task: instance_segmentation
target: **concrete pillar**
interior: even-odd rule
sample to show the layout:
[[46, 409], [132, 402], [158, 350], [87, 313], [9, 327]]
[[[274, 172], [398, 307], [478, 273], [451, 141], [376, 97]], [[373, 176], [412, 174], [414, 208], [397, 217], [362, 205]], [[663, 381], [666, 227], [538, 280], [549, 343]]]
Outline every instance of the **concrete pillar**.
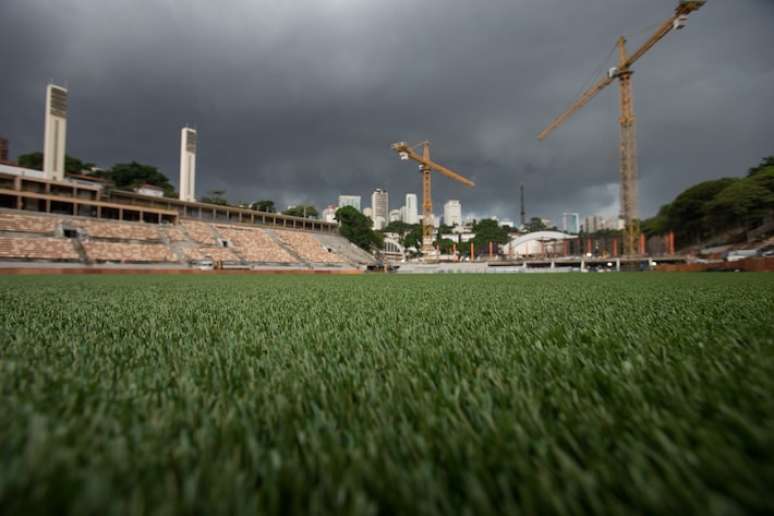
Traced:
[[179, 199], [184, 201], [191, 202], [195, 202], [195, 178], [196, 164], [197, 142], [197, 131], [184, 126], [181, 130], [180, 159]]
[[44, 159], [43, 170], [46, 179], [60, 181], [64, 179], [65, 171], [66, 140], [68, 100], [68, 90], [50, 83], [47, 87], [46, 100], [44, 146]]

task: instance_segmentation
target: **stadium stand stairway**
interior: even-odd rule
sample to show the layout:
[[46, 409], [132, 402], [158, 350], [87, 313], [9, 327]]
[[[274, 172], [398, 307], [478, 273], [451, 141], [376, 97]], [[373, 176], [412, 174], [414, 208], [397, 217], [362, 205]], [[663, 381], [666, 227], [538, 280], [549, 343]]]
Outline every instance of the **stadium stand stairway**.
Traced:
[[339, 235], [316, 234], [312, 236], [317, 239], [323, 246], [331, 250], [335, 253], [344, 258], [350, 263], [360, 265], [370, 265], [376, 263], [373, 256], [355, 245]]
[[190, 239], [182, 226], [170, 227], [166, 226], [160, 228], [161, 241], [167, 246], [174, 255], [178, 262], [184, 263], [188, 261], [187, 256], [182, 245], [191, 245], [188, 243], [184, 243], [184, 239]]
[[283, 249], [302, 265], [307, 268], [313, 268], [313, 266], [306, 261], [298, 252], [290, 246], [285, 243], [282, 239], [271, 230], [264, 230], [270, 238], [280, 247]]
[[[235, 247], [231, 246], [227, 247], [223, 247], [223, 250], [228, 252], [238, 259], [239, 265], [246, 265], [247, 261], [238, 251]], [[217, 225], [211, 225], [211, 229], [215, 237], [218, 242], [224, 241], [228, 242], [230, 240], [224, 237], [218, 230]]]
[[[182, 254], [185, 262], [193, 262], [205, 260], [210, 260], [233, 266], [244, 266], [245, 262], [243, 258], [235, 253], [233, 248], [220, 246], [220, 241], [224, 240], [213, 224], [192, 220], [184, 220], [180, 226], [168, 232], [174, 241], [172, 246], [178, 253]], [[172, 232], [176, 232], [173, 238]]]
[[72, 244], [75, 250], [79, 257], [81, 262], [88, 264], [92, 263], [89, 258], [83, 245], [79, 238], [71, 238]]

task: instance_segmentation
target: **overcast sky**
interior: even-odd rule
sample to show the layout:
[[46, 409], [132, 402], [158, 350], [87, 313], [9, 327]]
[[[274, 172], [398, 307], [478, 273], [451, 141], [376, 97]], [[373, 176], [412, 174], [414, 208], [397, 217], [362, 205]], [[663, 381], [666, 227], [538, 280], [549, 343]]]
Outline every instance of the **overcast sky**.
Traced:
[[[535, 136], [613, 62], [607, 59], [619, 34], [628, 36], [632, 51], [675, 8], [674, 0], [219, 0], [0, 0], [0, 134], [10, 139], [12, 156], [42, 149], [44, 86], [51, 80], [70, 88], [68, 153], [105, 167], [132, 159], [157, 166], [177, 184], [180, 128], [187, 123], [199, 129], [197, 195], [222, 187], [233, 201], [275, 200], [280, 206], [307, 201], [324, 208], [342, 193], [363, 195], [366, 206], [375, 187], [388, 189], [392, 208], [399, 208], [406, 192], [421, 192], [416, 166], [398, 160], [389, 147], [392, 142], [431, 139], [434, 158], [477, 182], [473, 190], [438, 176], [433, 184], [436, 214], [448, 198], [460, 199], [464, 212], [518, 219], [518, 185], [526, 185], [528, 214], [559, 219], [563, 211], [610, 214], [618, 211], [618, 90], [613, 85], [543, 143]], [[634, 78], [643, 218], [649, 216], [687, 186], [704, 179], [742, 174], [763, 156], [774, 154], [774, 0], [709, 0], [706, 7], [692, 16], [685, 31], [672, 33], [636, 65]]]

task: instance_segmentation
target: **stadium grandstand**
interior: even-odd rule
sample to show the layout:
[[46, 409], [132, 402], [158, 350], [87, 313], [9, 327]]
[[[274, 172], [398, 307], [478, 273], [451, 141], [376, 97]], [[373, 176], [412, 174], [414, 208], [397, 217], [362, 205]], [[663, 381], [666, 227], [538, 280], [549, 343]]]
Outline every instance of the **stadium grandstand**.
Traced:
[[57, 268], [76, 267], [190, 269], [206, 267], [262, 270], [269, 269], [357, 269], [372, 264], [373, 258], [339, 235], [337, 224], [235, 207], [204, 204], [110, 189], [99, 183], [69, 179], [62, 181], [0, 173], [0, 268], [32, 267]]

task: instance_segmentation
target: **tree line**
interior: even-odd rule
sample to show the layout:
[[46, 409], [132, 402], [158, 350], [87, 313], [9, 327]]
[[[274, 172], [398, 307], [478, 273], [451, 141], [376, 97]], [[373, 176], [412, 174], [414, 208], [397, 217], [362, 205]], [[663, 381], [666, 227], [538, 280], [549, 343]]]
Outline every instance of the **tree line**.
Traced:
[[642, 230], [647, 236], [662, 235], [671, 231], [675, 232], [676, 238], [685, 245], [700, 243], [726, 231], [737, 230], [748, 230], [759, 226], [774, 215], [774, 155], [763, 159], [760, 164], [749, 169], [745, 177], [729, 177], [702, 182], [689, 188], [677, 196], [672, 202], [661, 207], [657, 215], [641, 223]]

